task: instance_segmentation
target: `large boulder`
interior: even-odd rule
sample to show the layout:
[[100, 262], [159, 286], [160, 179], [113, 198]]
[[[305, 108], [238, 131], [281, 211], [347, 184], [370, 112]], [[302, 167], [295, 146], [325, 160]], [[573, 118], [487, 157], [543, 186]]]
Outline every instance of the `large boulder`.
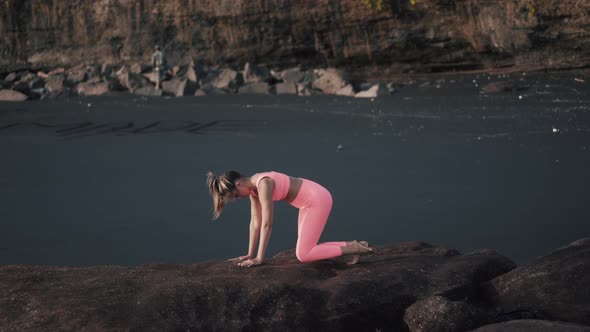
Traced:
[[52, 70], [47, 73], [48, 76], [57, 75], [65, 75], [65, 68], [61, 67], [59, 67]]
[[236, 91], [239, 86], [243, 83], [243, 79], [241, 74], [233, 70], [229, 69], [224, 69], [219, 72], [211, 81], [211, 85], [219, 89], [222, 89], [230, 91]]
[[94, 96], [107, 94], [109, 91], [109, 84], [106, 82], [92, 83], [94, 82], [85, 82], [80, 84], [76, 87], [76, 91], [79, 95], [86, 96]]
[[271, 87], [268, 83], [264, 82], [258, 82], [254, 83], [248, 83], [241, 86], [238, 91], [239, 94], [270, 94], [271, 92]]
[[134, 90], [133, 93], [137, 95], [148, 96], [162, 96], [163, 93], [161, 89], [157, 89], [153, 86], [149, 85], [151, 86], [147, 86]]
[[0, 80], [0, 89], [10, 89], [12, 86], [11, 82], [6, 81], [4, 80]]
[[304, 71], [299, 67], [294, 68], [286, 69], [279, 73], [279, 77], [285, 82], [292, 83], [299, 83], [304, 82], [307, 78], [308, 82], [313, 80], [313, 71]]
[[175, 71], [173, 68], [173, 76], [180, 77], [180, 78], [184, 78], [189, 82], [186, 84], [193, 84], [195, 87], [199, 80], [199, 76], [192, 61], [188, 64], [187, 64], [180, 66], [175, 67]]
[[298, 92], [296, 83], [288, 82], [282, 82], [284, 83], [279, 83], [275, 84], [276, 94], [292, 94], [296, 95]]
[[140, 75], [151, 70], [151, 66], [146, 65], [139, 63], [133, 63], [129, 68], [129, 72], [131, 73]]
[[209, 84], [203, 86], [196, 91], [194, 95], [197, 96], [218, 95], [225, 95], [229, 93], [225, 90], [217, 88]]
[[472, 331], [473, 332], [590, 332], [590, 327], [571, 323], [555, 321], [525, 319], [521, 320], [516, 320], [488, 325], [479, 328]]
[[487, 291], [487, 297], [492, 305], [499, 308], [506, 315], [513, 313], [543, 319], [564, 321], [586, 325], [590, 325], [590, 239], [583, 239], [572, 243], [549, 254], [536, 259], [531, 262], [497, 278], [491, 281], [490, 287]]
[[88, 77], [88, 75], [85, 67], [77, 67], [79, 68], [75, 68], [68, 72], [66, 77], [66, 81], [69, 86], [73, 86], [82, 82], [86, 81]]
[[100, 77], [104, 79], [112, 79], [116, 77], [116, 72], [112, 64], [102, 64], [101, 68], [100, 69]]
[[0, 101], [13, 101], [11, 102], [20, 101], [24, 101], [28, 99], [28, 96], [20, 92], [13, 90], [2, 89], [1, 91], [0, 89]]
[[99, 78], [100, 78], [101, 74], [101, 66], [97, 65], [87, 65], [85, 69], [87, 76], [88, 79]]
[[267, 68], [250, 64], [248, 61], [245, 65], [243, 72], [243, 76], [244, 82], [249, 83], [269, 82], [271, 79], [271, 73]]
[[31, 89], [28, 83], [29, 82], [23, 81], [22, 80], [15, 83], [12, 88], [14, 90], [22, 93], [26, 95], [30, 95], [31, 93]]
[[45, 88], [48, 92], [53, 93], [57, 93], [61, 92], [64, 88], [65, 75], [63, 74], [51, 74], [53, 75], [49, 75], [45, 84]]
[[343, 87], [335, 92], [336, 95], [354, 97], [355, 95], [355, 91], [352, 85], [351, 84], [347, 84], [347, 85]]
[[198, 76], [197, 72], [194, 67], [195, 66], [188, 66], [188, 67], [185, 73], [184, 72], [184, 77], [189, 81], [196, 84], [197, 82], [198, 84]]
[[10, 72], [4, 79], [5, 81], [10, 82], [14, 82], [20, 79], [20, 74], [17, 72]]
[[346, 80], [344, 72], [333, 68], [326, 69], [316, 69], [314, 72], [315, 78], [312, 84], [312, 87], [321, 91], [327, 94], [333, 94], [347, 85], [348, 83]]
[[[193, 93], [189, 93], [187, 86], [187, 80], [184, 78], [175, 77], [170, 80], [163, 81], [161, 85], [162, 85], [162, 89], [164, 93], [170, 95], [178, 97], [185, 96]], [[193, 92], [194, 94], [194, 89]]]
[[372, 86], [372, 87], [367, 90], [356, 93], [354, 97], [359, 98], [373, 98], [381, 96], [388, 95], [389, 94], [389, 90], [386, 85], [382, 84], [383, 83], [379, 83]]
[[435, 295], [419, 301], [411, 305], [405, 312], [404, 319], [408, 327], [411, 332], [445, 331], [449, 332], [458, 331], [466, 331], [485, 324], [489, 321], [489, 317], [492, 313], [463, 301], [453, 301], [445, 297], [439, 295]]
[[36, 76], [35, 77], [28, 81], [27, 82], [27, 83], [31, 89], [39, 89], [44, 87], [45, 86], [45, 82], [43, 78]]
[[144, 76], [127, 71], [122, 71], [117, 75], [117, 79], [120, 86], [129, 91], [133, 92], [137, 89], [152, 85]]
[[397, 245], [377, 247], [377, 253], [371, 256], [364, 256], [357, 265], [346, 265], [346, 257], [307, 264], [298, 261], [293, 250], [283, 252], [265, 261], [263, 265], [250, 268], [239, 267], [233, 262], [213, 261], [189, 265], [151, 265], [136, 267], [118, 267], [114, 266], [90, 267], [0, 266], [0, 323], [8, 330], [146, 330], [251, 331], [268, 330], [279, 331], [406, 330], [403, 315], [406, 309], [415, 302], [450, 289], [473, 286], [507, 272], [515, 267], [511, 261], [497, 254], [480, 254], [462, 255], [454, 250], [421, 243], [404, 243]]

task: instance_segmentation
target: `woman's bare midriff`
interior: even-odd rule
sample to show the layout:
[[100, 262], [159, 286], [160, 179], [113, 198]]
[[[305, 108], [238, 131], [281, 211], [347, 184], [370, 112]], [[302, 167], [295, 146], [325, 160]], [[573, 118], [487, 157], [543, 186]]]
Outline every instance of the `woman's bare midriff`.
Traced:
[[284, 200], [288, 203], [291, 203], [297, 196], [302, 185], [303, 181], [299, 178], [289, 177], [290, 181], [289, 189], [287, 194]]

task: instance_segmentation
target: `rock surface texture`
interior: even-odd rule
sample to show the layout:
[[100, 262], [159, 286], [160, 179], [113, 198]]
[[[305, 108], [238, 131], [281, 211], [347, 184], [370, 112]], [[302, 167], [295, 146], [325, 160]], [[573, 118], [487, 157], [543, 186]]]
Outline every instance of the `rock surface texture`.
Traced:
[[70, 66], [82, 63], [149, 63], [154, 44], [161, 45], [171, 65], [181, 65], [192, 59], [219, 66], [242, 68], [247, 61], [281, 69], [300, 64], [309, 67], [339, 67], [358, 75], [385, 75], [396, 72], [439, 72], [457, 70], [488, 70], [502, 68], [523, 70], [546, 68], [562, 69], [588, 66], [590, 60], [590, 0], [541, 0], [533, 1], [509, 0], [489, 1], [485, 0], [385, 1], [382, 11], [369, 8], [360, 0], [328, 0], [308, 1], [300, 0], [220, 1], [198, 0], [90, 0], [68, 1], [36, 0], [5, 0], [0, 13], [0, 64], [7, 73], [17, 65], [32, 66], [58, 65]]
[[316, 330], [340, 331], [356, 328], [389, 330], [406, 329], [403, 320], [404, 310], [413, 303], [428, 296], [459, 287], [471, 287], [514, 269], [514, 264], [508, 259], [493, 253], [461, 255], [456, 251], [423, 243], [406, 243], [394, 246], [377, 247], [379, 254], [364, 257], [358, 265], [350, 266], [343, 261], [335, 260], [306, 264], [298, 262], [293, 251], [283, 252], [270, 259], [263, 265], [251, 268], [241, 268], [230, 262], [208, 262], [190, 265], [161, 265], [134, 267], [104, 267], [70, 268], [27, 266], [0, 266], [0, 326], [8, 330], [80, 330], [84, 329], [179, 330]]
[[368, 331], [463, 331], [477, 329], [481, 331], [589, 331], [590, 239], [582, 239], [518, 268], [510, 260], [490, 250], [461, 254], [455, 250], [418, 242], [376, 247], [377, 253], [361, 257], [361, 262], [351, 266], [342, 258], [307, 264], [297, 261], [293, 250], [280, 253], [260, 266], [244, 269], [233, 262], [206, 262], [189, 265], [147, 265], [136, 267], [101, 266], [93, 267], [0, 266], [0, 331], [55, 330], [187, 330]]

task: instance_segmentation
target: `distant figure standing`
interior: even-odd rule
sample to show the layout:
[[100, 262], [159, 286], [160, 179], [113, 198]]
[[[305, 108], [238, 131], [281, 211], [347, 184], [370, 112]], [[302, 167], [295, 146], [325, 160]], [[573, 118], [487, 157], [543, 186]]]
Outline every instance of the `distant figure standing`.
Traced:
[[164, 73], [166, 62], [164, 54], [161, 51], [159, 45], [155, 45], [155, 51], [152, 56], [152, 62], [154, 75], [156, 82], [156, 89], [160, 90], [160, 82], [162, 81]]

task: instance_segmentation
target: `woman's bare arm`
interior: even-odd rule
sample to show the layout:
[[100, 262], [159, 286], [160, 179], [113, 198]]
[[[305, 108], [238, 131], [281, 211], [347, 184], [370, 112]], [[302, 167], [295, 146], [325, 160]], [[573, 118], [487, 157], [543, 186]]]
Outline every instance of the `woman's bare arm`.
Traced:
[[256, 257], [256, 251], [258, 244], [259, 237], [261, 225], [261, 207], [259, 199], [250, 194], [251, 210], [251, 217], [249, 231], [249, 237], [248, 258], [252, 258]]
[[258, 184], [258, 199], [260, 207], [259, 216], [260, 221], [258, 229], [259, 238], [258, 245], [258, 251], [257, 256], [244, 261], [239, 265], [248, 267], [254, 265], [262, 264], [269, 241], [272, 229], [273, 219], [273, 207], [272, 194], [274, 187], [274, 183], [270, 178], [265, 178]]
[[264, 259], [265, 253], [271, 236], [273, 221], [273, 205], [272, 196], [274, 187], [274, 183], [270, 178], [265, 178], [260, 182], [258, 190], [259, 199], [261, 207], [261, 217], [260, 240], [258, 248], [258, 255], [255, 257], [261, 261]]

